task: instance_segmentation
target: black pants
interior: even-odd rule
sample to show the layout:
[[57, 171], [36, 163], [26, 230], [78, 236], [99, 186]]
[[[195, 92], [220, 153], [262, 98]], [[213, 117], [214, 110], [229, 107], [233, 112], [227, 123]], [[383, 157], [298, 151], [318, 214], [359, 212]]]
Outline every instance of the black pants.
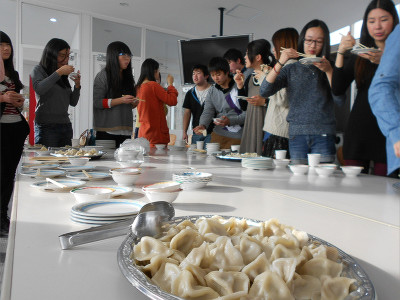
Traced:
[[124, 142], [127, 139], [131, 139], [131, 136], [127, 135], [118, 135], [110, 134], [106, 132], [102, 131], [97, 131], [96, 134], [96, 140], [115, 140], [116, 144], [116, 148], [119, 148], [120, 144]]
[[0, 156], [1, 158], [0, 163], [1, 175], [0, 173], [1, 181], [0, 185], [1, 195], [1, 220], [5, 220], [7, 217], [7, 212], [9, 201], [10, 201], [14, 186], [15, 173], [21, 157], [25, 140], [29, 132], [29, 126], [25, 120], [15, 123], [0, 123]]

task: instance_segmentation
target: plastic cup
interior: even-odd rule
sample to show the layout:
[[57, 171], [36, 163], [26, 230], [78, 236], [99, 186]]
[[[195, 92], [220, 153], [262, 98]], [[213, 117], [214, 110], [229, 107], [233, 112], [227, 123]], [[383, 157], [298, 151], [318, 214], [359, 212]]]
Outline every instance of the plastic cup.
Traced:
[[275, 150], [275, 158], [278, 159], [286, 159], [287, 150]]
[[203, 150], [204, 146], [204, 141], [197, 141], [196, 143], [198, 151], [199, 150]]
[[313, 167], [317, 166], [320, 162], [321, 156], [321, 154], [312, 153], [314, 154], [309, 153], [308, 156], [308, 162], [309, 166]]
[[79, 147], [80, 143], [79, 145], [79, 139], [71, 139], [71, 143], [72, 147]]

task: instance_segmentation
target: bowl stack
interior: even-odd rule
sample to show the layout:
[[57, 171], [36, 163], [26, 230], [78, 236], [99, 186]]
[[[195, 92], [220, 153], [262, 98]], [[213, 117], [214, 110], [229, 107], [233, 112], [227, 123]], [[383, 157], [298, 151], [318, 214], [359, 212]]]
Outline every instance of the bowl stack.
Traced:
[[218, 143], [207, 143], [206, 146], [207, 155], [210, 155], [214, 153], [215, 152], [221, 151], [220, 150], [220, 144]]
[[141, 170], [137, 168], [133, 168], [129, 167], [127, 168], [115, 168], [110, 170], [110, 172], [114, 181], [120, 186], [132, 186], [138, 178]]
[[208, 173], [198, 172], [180, 172], [182, 173], [177, 173], [173, 174], [173, 181], [175, 181], [181, 183], [181, 186], [183, 190], [187, 190], [196, 189], [202, 188], [206, 186], [208, 182], [212, 181], [212, 174]]
[[242, 158], [242, 159], [241, 163], [243, 167], [250, 169], [256, 170], [267, 169], [272, 169], [273, 167], [273, 162], [272, 158], [266, 157], [257, 157], [255, 158]]
[[106, 149], [115, 149], [116, 147], [116, 145], [115, 140], [96, 140], [96, 146], [102, 146]]

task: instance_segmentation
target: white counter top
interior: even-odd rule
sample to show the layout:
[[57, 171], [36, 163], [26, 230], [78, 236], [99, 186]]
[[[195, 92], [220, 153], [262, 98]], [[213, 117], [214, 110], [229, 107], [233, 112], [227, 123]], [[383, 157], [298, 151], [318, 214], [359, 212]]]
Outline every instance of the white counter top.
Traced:
[[[182, 192], [174, 203], [177, 216], [203, 214], [230, 215], [264, 220], [277, 217], [281, 222], [308, 232], [333, 244], [354, 257], [365, 270], [374, 284], [380, 299], [395, 299], [400, 292], [400, 246], [400, 212], [399, 208], [400, 194], [393, 189], [392, 185], [397, 180], [365, 175], [353, 179], [345, 178], [339, 170], [331, 177], [324, 179], [312, 174], [301, 176], [292, 175], [288, 169], [263, 170], [258, 171], [245, 169], [237, 162], [223, 161], [197, 154], [191, 155], [180, 152], [170, 152], [169, 155], [146, 158], [140, 177], [136, 184], [134, 192], [123, 198], [147, 201], [139, 188], [144, 185], [160, 181], [171, 180], [173, 172], [192, 167], [214, 174], [213, 181], [204, 189]], [[58, 236], [64, 233], [90, 227], [69, 221], [70, 209], [76, 202], [70, 193], [53, 193], [36, 190], [28, 185], [36, 180], [20, 176], [15, 189], [12, 222], [1, 299], [119, 299], [148, 299], [131, 285], [119, 270], [116, 258], [117, 250], [125, 237], [120, 237], [80, 246], [70, 250], [61, 250]], [[89, 163], [110, 167], [116, 167], [115, 161], [97, 160]], [[113, 184], [112, 180], [91, 182], [87, 185]]]

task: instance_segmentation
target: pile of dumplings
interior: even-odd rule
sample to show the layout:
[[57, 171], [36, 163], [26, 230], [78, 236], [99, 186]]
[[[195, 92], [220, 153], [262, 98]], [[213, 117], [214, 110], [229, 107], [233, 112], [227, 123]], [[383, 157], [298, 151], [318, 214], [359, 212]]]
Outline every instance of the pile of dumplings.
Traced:
[[260, 157], [256, 154], [258, 153], [251, 153], [245, 152], [247, 153], [231, 153], [225, 156], [240, 158], [251, 158]]
[[58, 154], [68, 156], [94, 156], [99, 154], [97, 150], [93, 148], [87, 151], [82, 149], [76, 150], [78, 149], [69, 149], [65, 151], [61, 150], [55, 152], [55, 154]]
[[345, 299], [348, 294], [355, 289], [355, 279], [340, 277], [343, 266], [336, 248], [315, 244], [308, 245], [308, 237], [307, 233], [279, 223], [276, 219], [271, 219], [256, 226], [243, 219], [232, 218], [228, 220], [218, 216], [209, 218], [201, 217], [193, 223], [188, 219], [178, 224], [169, 225], [161, 238], [144, 237], [133, 248], [131, 258], [139, 269], [164, 291], [185, 299], [265, 299], [282, 300], [291, 299], [333, 300]]

